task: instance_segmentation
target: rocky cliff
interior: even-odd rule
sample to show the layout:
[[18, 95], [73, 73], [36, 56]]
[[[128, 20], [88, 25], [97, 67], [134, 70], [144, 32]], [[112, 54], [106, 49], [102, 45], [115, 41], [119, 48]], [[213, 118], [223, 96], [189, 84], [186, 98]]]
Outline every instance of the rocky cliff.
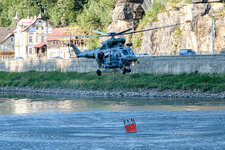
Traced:
[[142, 18], [142, 16], [144, 12], [143, 7], [142, 9], [141, 5], [143, 2], [143, 0], [116, 0], [116, 5], [113, 11], [112, 20], [112, 22], [108, 28], [109, 31], [119, 32], [120, 31], [128, 29], [133, 27], [133, 23], [134, 21], [134, 25], [137, 26], [137, 21]]
[[[200, 53], [212, 53], [213, 51], [212, 47], [213, 39], [214, 41], [214, 52], [218, 52], [222, 47], [225, 47], [225, 8], [223, 0], [193, 0], [191, 4], [186, 4], [183, 2], [177, 3], [172, 7], [168, 5], [165, 11], [157, 15], [157, 22], [150, 22], [146, 25], [146, 29], [157, 27], [165, 26], [175, 24], [182, 24], [179, 26], [177, 26], [146, 32], [144, 34], [141, 38], [141, 47], [137, 48], [139, 53], [143, 52], [147, 52], [152, 54], [157, 53], [165, 53], [169, 54], [177, 52], [182, 48], [189, 48], [194, 50]], [[144, 0], [117, 0], [116, 6], [113, 12], [113, 21], [109, 28], [110, 31], [120, 31], [132, 27], [133, 23], [133, 17], [138, 21], [142, 16], [144, 10], [140, 7]]]

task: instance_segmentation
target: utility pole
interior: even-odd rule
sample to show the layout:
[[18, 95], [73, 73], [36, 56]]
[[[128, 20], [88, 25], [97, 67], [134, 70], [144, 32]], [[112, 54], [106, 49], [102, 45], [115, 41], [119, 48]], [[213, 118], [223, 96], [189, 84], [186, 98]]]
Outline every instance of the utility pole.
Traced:
[[212, 15], [212, 52], [214, 55], [214, 36], [213, 33], [214, 35], [213, 29], [214, 31], [214, 24], [213, 26], [214, 19]]

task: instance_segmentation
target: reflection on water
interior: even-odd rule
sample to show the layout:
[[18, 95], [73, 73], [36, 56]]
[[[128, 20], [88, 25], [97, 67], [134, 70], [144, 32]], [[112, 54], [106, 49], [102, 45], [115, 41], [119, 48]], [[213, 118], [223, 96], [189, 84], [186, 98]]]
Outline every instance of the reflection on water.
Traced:
[[17, 114], [26, 113], [49, 112], [55, 112], [78, 111], [153, 111], [157, 110], [174, 111], [178, 111], [209, 110], [225, 110], [225, 100], [220, 100], [186, 99], [179, 99], [157, 98], [135, 98], [117, 97], [111, 98], [113, 97], [78, 97], [80, 98], [72, 97], [50, 97], [36, 96], [32, 97], [20, 96], [0, 96], [0, 114], [9, 114], [13, 113]]

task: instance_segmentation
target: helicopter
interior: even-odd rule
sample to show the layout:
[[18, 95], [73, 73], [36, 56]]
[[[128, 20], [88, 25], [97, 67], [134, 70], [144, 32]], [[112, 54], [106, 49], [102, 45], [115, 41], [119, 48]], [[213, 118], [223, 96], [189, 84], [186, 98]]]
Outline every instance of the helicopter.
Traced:
[[[133, 65], [137, 62], [137, 58], [135, 54], [131, 48], [134, 45], [131, 43], [126, 43], [126, 42], [125, 38], [114, 38], [117, 36], [132, 34], [140, 32], [144, 32], [148, 31], [153, 30], [170, 27], [179, 25], [181, 24], [173, 24], [175, 25], [170, 25], [161, 27], [151, 28], [149, 29], [130, 32], [128, 32], [132, 30], [131, 28], [120, 32], [119, 33], [113, 32], [106, 33], [99, 31], [94, 30], [92, 31], [96, 33], [101, 35], [66, 35], [66, 37], [112, 37], [104, 41], [103, 40], [101, 47], [100, 47], [93, 49], [82, 51], [80, 51], [72, 41], [69, 43], [63, 43], [66, 45], [73, 48], [74, 51], [77, 56], [77, 58], [88, 58], [95, 59], [99, 67], [99, 68], [96, 72], [98, 76], [101, 76], [102, 72], [107, 71], [111, 69], [118, 69], [122, 70], [123, 74], [130, 73], [131, 71], [131, 65]], [[59, 36], [61, 37], [65, 35], [46, 35], [49, 36]]]
[[118, 33], [114, 32], [104, 33], [99, 31], [95, 31], [95, 30], [92, 32], [98, 33], [104, 36], [111, 36], [111, 38], [106, 40], [107, 41], [103, 41], [101, 47], [84, 51], [81, 52], [72, 42], [68, 44], [64, 43], [65, 45], [70, 46], [72, 47], [74, 51], [78, 58], [82, 57], [87, 58], [92, 58], [96, 60], [99, 67], [100, 68], [96, 71], [97, 75], [101, 76], [102, 72], [107, 71], [111, 69], [118, 69], [122, 70], [123, 74], [130, 73], [131, 71], [130, 66], [136, 62], [137, 61], [137, 57], [135, 55], [133, 51], [130, 47], [132, 46], [132, 43], [127, 43], [125, 47], [126, 42], [125, 38], [115, 38], [115, 36], [121, 35], [126, 32], [127, 32], [133, 29], [129, 29]]

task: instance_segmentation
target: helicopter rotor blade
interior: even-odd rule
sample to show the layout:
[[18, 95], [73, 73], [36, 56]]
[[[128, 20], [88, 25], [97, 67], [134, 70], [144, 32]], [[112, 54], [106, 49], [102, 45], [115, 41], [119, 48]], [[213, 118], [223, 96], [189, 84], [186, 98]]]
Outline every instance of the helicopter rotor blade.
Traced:
[[40, 36], [54, 37], [71, 37], [69, 38], [74, 37], [80, 37], [84, 38], [95, 37], [105, 37], [109, 35], [42, 35]]
[[101, 35], [107, 36], [108, 34], [100, 31], [94, 30], [92, 31]]
[[112, 36], [127, 35], [137, 33], [149, 31], [161, 29], [165, 28], [172, 27], [184, 24], [185, 23], [181, 23], [177, 24], [169, 25], [165, 26], [152, 28], [148, 29], [142, 30], [132, 32], [128, 32], [132, 30], [131, 28], [118, 33], [116, 33], [112, 35], [108, 34], [110, 33], [106, 33], [99, 31], [93, 30], [93, 32], [100, 34], [102, 35], [40, 35], [42, 36], [46, 36], [50, 37], [48, 36], [57, 37], [71, 37], [69, 38], [74, 37], [88, 38], [91, 37], [107, 37]]
[[118, 33], [115, 34], [117, 35], [121, 35], [132, 30], [132, 28], [129, 28], [129, 29], [122, 31]]
[[136, 31], [122, 34], [125, 35], [137, 33], [149, 31], [154, 30], [166, 28], [171, 27], [177, 26], [185, 23], [179, 23], [181, 24], [177, 24], [165, 26], [152, 28], [143, 30]]

